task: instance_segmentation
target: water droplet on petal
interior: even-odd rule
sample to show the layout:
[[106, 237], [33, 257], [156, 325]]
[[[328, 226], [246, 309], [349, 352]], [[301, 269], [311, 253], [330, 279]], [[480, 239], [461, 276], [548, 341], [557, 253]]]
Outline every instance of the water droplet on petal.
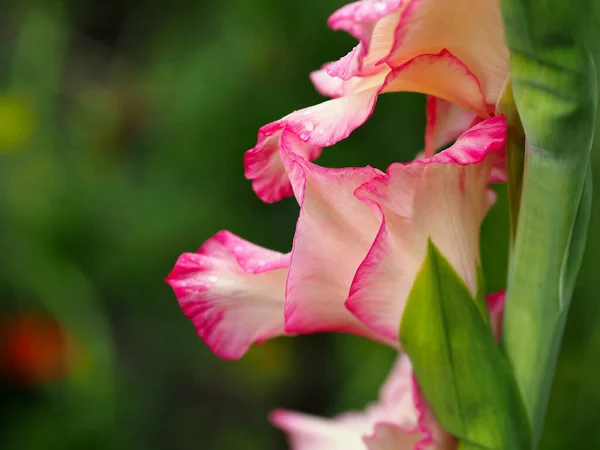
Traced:
[[385, 2], [379, 1], [374, 3], [374, 8], [377, 12], [382, 13], [386, 11], [386, 6]]
[[311, 122], [306, 122], [305, 125], [305, 129], [308, 131], [313, 131], [315, 127], [315, 125]]
[[308, 116], [314, 113], [313, 112], [312, 110], [305, 110], [303, 113], [304, 116]]
[[218, 277], [213, 275], [207, 277], [207, 281], [211, 282], [212, 283], [217, 283], [218, 281]]
[[300, 133], [298, 136], [300, 140], [303, 140], [301, 141], [305, 142], [307, 141], [309, 137], [307, 133]]
[[321, 135], [323, 135], [325, 132], [323, 128], [322, 128], [320, 129], [319, 129], [318, 133]]

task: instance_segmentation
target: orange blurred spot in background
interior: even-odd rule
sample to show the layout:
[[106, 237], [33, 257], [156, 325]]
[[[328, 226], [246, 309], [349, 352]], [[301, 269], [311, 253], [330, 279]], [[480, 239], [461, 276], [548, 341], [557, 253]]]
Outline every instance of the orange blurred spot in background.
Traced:
[[0, 376], [8, 381], [29, 386], [35, 386], [60, 379], [65, 376], [68, 370], [69, 339], [66, 331], [59, 322], [49, 316], [28, 313], [0, 318]]

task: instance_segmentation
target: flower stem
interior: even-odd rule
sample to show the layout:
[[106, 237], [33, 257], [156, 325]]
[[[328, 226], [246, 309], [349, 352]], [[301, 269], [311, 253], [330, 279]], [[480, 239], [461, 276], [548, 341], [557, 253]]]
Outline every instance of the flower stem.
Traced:
[[[508, 285], [503, 341], [505, 349], [511, 360], [528, 411], [535, 443], [540, 438], [550, 389], [575, 280], [581, 261], [589, 216], [589, 188], [584, 191], [580, 174], [585, 167], [548, 156], [543, 150], [528, 144], [526, 152], [526, 165], [518, 231], [510, 265]], [[591, 187], [591, 174], [588, 174], [585, 186]]]
[[[595, 0], [501, 0], [506, 39], [510, 52], [511, 80], [515, 103], [525, 135], [525, 158], [516, 234], [510, 260], [504, 326], [503, 344], [513, 367], [529, 417], [534, 449], [538, 444], [541, 436], [549, 393], [573, 290], [585, 245], [590, 208], [591, 175], [588, 167], [597, 107], [597, 78], [593, 55], [599, 32], [595, 20], [600, 11]], [[516, 170], [509, 162], [508, 170]], [[516, 175], [509, 173], [509, 180]]]

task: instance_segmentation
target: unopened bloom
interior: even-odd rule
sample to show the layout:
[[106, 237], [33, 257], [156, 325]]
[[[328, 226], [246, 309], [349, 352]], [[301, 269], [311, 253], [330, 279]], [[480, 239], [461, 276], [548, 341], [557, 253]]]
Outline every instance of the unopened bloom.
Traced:
[[[275, 410], [271, 416], [271, 421], [287, 434], [292, 450], [413, 450], [452, 450], [456, 448], [456, 440], [442, 428], [424, 398], [415, 379], [410, 361], [407, 355], [400, 354], [380, 392], [378, 401], [361, 411], [341, 414], [331, 419], [320, 418], [285, 410]], [[503, 291], [489, 296], [487, 302], [492, 330], [498, 340], [501, 327], [505, 296]]]
[[252, 181], [254, 190], [263, 201], [274, 202], [293, 193], [280, 155], [281, 151], [292, 152], [310, 160], [317, 158], [323, 147], [328, 147], [345, 138], [371, 115], [379, 93], [408, 91], [428, 94], [426, 142], [425, 151], [428, 156], [457, 137], [476, 122], [494, 115], [497, 102], [509, 74], [509, 54], [505, 44], [499, 0], [465, 0], [460, 2], [443, 0], [363, 0], [346, 5], [332, 15], [329, 20], [330, 27], [346, 31], [359, 40], [359, 44], [346, 56], [310, 75], [317, 90], [333, 99], [312, 107], [296, 111], [279, 120], [264, 126], [259, 130], [257, 144], [245, 154], [246, 177]]
[[464, 133], [453, 146], [429, 158], [391, 165], [385, 174], [371, 167], [330, 169], [315, 165], [295, 152], [283, 150], [281, 160], [301, 209], [291, 253], [283, 254], [259, 247], [227, 232], [221, 232], [209, 240], [196, 252], [181, 255], [167, 281], [173, 288], [183, 310], [195, 325], [199, 335], [218, 356], [231, 359], [240, 358], [252, 344], [275, 336], [330, 331], [346, 332], [369, 337], [394, 347], [398, 347], [398, 331], [403, 310], [417, 273], [425, 258], [428, 238], [443, 253], [474, 296], [477, 292], [480, 225], [494, 199], [488, 187], [491, 169], [501, 160], [505, 142], [506, 123], [502, 115], [484, 121]]

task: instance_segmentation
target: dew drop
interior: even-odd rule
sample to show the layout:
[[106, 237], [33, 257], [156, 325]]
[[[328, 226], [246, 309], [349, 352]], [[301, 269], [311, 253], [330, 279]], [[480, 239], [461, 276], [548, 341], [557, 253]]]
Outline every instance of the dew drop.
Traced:
[[309, 137], [307, 133], [300, 133], [298, 136], [300, 140], [303, 140], [301, 141], [305, 142], [307, 141]]
[[380, 1], [374, 3], [374, 8], [377, 12], [381, 13], [385, 12], [386, 8], [386, 6], [385, 2]]
[[306, 122], [305, 125], [305, 129], [310, 132], [314, 130], [315, 126], [312, 122]]

